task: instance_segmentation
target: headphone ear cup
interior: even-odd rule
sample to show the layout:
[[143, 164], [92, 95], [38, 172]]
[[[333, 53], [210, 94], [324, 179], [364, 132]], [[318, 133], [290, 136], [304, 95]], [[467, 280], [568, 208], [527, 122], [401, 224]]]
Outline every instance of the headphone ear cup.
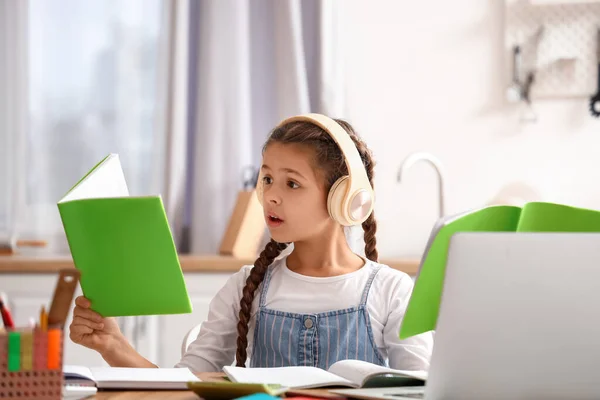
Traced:
[[348, 176], [343, 176], [334, 183], [331, 188], [328, 195], [327, 205], [329, 214], [335, 221], [344, 226], [349, 226], [357, 224], [351, 220], [342, 207], [345, 195], [348, 188], [349, 178]]

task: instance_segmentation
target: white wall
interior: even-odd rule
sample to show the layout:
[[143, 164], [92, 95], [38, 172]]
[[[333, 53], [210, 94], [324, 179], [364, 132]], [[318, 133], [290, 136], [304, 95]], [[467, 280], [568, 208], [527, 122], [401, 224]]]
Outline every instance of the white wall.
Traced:
[[505, 103], [504, 90], [509, 74], [504, 56], [503, 29], [504, 2], [499, 0], [410, 1], [380, 0], [346, 0], [344, 10], [346, 17], [346, 40], [349, 119], [368, 142], [378, 161], [376, 183], [379, 250], [383, 256], [420, 256], [437, 213], [437, 189], [434, 171], [425, 164], [415, 165], [402, 185], [396, 183], [396, 173], [402, 159], [411, 152], [418, 150], [430, 151], [441, 159], [446, 169], [446, 213], [453, 213], [485, 204], [505, 185], [514, 182], [524, 182], [539, 192], [544, 200], [600, 209], [600, 122], [589, 116], [587, 99], [541, 101], [533, 103], [538, 113], [538, 123], [521, 124], [514, 106]]

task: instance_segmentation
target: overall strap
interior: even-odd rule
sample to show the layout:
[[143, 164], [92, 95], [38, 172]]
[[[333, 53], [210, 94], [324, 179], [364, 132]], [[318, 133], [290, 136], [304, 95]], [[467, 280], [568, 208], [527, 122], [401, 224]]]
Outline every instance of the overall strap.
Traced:
[[381, 268], [380, 264], [376, 265], [371, 274], [366, 284], [362, 295], [360, 304], [361, 306], [365, 306], [367, 301], [369, 291], [373, 281], [375, 277]]
[[266, 302], [266, 298], [269, 285], [271, 278], [273, 267], [273, 265], [270, 265], [267, 269], [265, 276], [262, 283], [262, 287], [259, 304], [259, 308], [265, 307], [264, 306]]

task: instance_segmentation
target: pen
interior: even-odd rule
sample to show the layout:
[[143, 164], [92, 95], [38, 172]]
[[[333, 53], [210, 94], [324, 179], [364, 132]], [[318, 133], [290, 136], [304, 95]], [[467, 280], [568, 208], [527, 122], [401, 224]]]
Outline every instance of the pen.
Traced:
[[2, 299], [0, 299], [0, 311], [5, 328], [9, 329], [10, 328], [14, 328], [14, 323], [10, 312], [8, 308], [4, 303]]

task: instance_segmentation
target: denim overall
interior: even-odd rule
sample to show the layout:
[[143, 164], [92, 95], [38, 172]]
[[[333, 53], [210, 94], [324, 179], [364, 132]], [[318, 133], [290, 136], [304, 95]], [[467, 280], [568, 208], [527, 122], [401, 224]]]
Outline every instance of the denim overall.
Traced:
[[371, 274], [364, 288], [359, 305], [350, 308], [314, 314], [301, 314], [284, 312], [266, 308], [265, 304], [273, 267], [269, 268], [264, 278], [255, 327], [253, 350], [250, 367], [314, 366], [325, 369], [337, 361], [345, 359], [357, 359], [385, 366], [387, 365], [376, 347], [366, 306], [369, 291], [372, 283], [381, 266], [377, 265]]

